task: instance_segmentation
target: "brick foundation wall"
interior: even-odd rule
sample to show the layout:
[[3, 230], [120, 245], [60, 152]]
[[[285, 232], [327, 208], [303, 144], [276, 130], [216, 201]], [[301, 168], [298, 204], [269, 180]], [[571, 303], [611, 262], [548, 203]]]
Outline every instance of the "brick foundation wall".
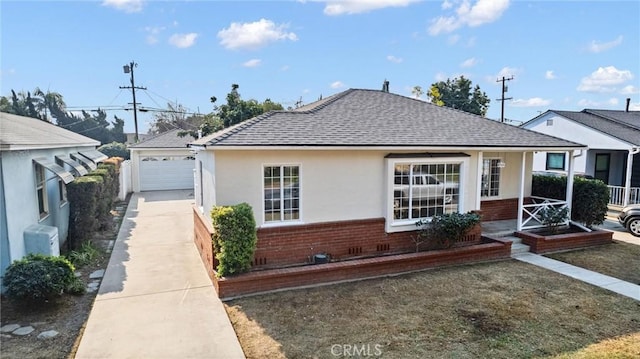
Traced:
[[377, 257], [340, 262], [250, 272], [231, 277], [214, 279], [219, 298], [230, 299], [234, 297], [282, 289], [288, 289], [313, 285], [324, 284], [405, 273], [434, 267], [490, 260], [510, 258], [511, 241], [492, 241], [490, 243], [440, 250]]
[[[341, 221], [307, 225], [265, 228], [261, 228], [257, 230], [258, 241], [253, 264], [254, 268], [273, 268], [310, 263], [313, 255], [323, 253], [329, 254], [331, 260], [341, 260], [401, 253], [415, 252], [415, 243], [411, 240], [411, 236], [417, 236], [417, 231], [385, 233], [385, 218], [379, 218], [361, 220]], [[480, 242], [481, 227], [478, 226], [472, 230], [464, 241], [457, 245], [475, 244]]]
[[194, 229], [194, 242], [200, 254], [203, 263], [211, 280], [213, 281], [215, 276], [214, 271], [215, 265], [214, 261], [215, 261], [213, 253], [212, 235], [213, 229], [210, 221], [207, 221], [203, 215], [199, 211], [196, 207], [193, 207]]
[[550, 236], [542, 236], [532, 232], [516, 232], [515, 235], [521, 238], [523, 243], [530, 246], [530, 251], [534, 253], [543, 253], [571, 249], [580, 248], [611, 243], [613, 240], [613, 232], [602, 230], [597, 230], [589, 232], [561, 234]]
[[[481, 212], [483, 221], [494, 221], [501, 220], [516, 219], [518, 214], [518, 198], [510, 198], [512, 199], [492, 200], [481, 201]], [[525, 198], [525, 204], [532, 202], [529, 198]]]

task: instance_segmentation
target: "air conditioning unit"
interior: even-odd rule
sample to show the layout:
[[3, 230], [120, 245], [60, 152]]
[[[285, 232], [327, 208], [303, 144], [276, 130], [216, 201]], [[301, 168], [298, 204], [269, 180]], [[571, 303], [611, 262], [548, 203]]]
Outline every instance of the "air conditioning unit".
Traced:
[[23, 232], [26, 254], [31, 254], [33, 253], [54, 256], [60, 256], [59, 243], [58, 228], [50, 226], [33, 224], [27, 227]]

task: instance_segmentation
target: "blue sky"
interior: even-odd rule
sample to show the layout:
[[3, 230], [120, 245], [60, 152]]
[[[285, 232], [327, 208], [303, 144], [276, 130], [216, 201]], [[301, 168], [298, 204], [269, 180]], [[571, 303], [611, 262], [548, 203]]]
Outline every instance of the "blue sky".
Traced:
[[[464, 75], [485, 91], [491, 100], [487, 117], [499, 120], [501, 87], [497, 78], [513, 76], [507, 96], [514, 99], [505, 103], [505, 118], [524, 122], [549, 109], [578, 111], [585, 108], [624, 109], [626, 98], [631, 98], [631, 109], [640, 110], [640, 1], [559, 1], [457, 0], [435, 1], [392, 0], [329, 1], [156, 1], [128, 0], [80, 1], [0, 1], [1, 38], [0, 95], [9, 96], [10, 90], [31, 91], [37, 87], [61, 93], [70, 109], [109, 108], [108, 113], [126, 119], [125, 131], [134, 132], [132, 111], [116, 110], [132, 102], [130, 90], [118, 89], [131, 83], [121, 67], [134, 60], [138, 65], [134, 72], [136, 85], [148, 88], [135, 92], [142, 107], [163, 108], [168, 101], [177, 102], [194, 112], [211, 112], [210, 96], [216, 96], [220, 105], [235, 82], [243, 98], [262, 101], [267, 98], [292, 107], [300, 98], [305, 104], [350, 88], [380, 89], [384, 80], [390, 81], [390, 92], [408, 96], [417, 84], [426, 90], [432, 83]], [[140, 113], [139, 132], [146, 133], [152, 113]]]

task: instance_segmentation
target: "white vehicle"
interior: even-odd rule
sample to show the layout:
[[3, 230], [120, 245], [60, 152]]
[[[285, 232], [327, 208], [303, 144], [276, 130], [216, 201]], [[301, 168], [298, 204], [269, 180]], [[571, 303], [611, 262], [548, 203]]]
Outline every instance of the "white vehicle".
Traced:
[[[458, 183], [448, 183], [446, 184], [438, 180], [435, 176], [427, 174], [415, 174], [411, 176], [412, 180], [411, 186], [409, 184], [409, 175], [395, 176], [394, 196], [396, 200], [402, 199], [404, 201], [408, 201], [410, 197], [413, 201], [426, 200], [439, 200], [444, 197], [444, 203], [450, 203], [452, 200], [452, 195], [457, 192]], [[411, 187], [411, 194], [409, 192]]]

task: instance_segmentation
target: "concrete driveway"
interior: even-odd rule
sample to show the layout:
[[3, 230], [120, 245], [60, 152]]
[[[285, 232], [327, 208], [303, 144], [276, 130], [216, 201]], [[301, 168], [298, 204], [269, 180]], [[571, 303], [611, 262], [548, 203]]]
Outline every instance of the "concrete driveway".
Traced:
[[614, 232], [613, 239], [616, 240], [638, 245], [640, 245], [640, 237], [636, 237], [629, 233], [617, 220], [614, 216], [607, 216], [607, 217], [604, 223], [598, 227], [602, 229], [609, 230]]
[[242, 350], [222, 304], [217, 296], [193, 242], [192, 191], [158, 191], [133, 194], [130, 201], [107, 268], [77, 352], [75, 358], [245, 358]]

